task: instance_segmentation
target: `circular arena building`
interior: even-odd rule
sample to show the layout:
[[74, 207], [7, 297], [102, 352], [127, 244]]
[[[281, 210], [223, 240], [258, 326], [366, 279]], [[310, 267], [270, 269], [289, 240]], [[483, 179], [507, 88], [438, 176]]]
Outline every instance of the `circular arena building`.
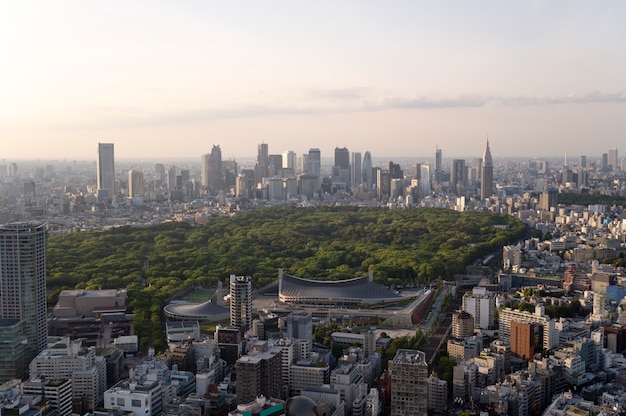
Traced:
[[205, 322], [216, 322], [228, 320], [230, 315], [229, 308], [217, 304], [209, 300], [201, 304], [182, 302], [173, 302], [165, 306], [163, 310], [167, 318], [174, 320], [186, 321], [191, 320]]
[[336, 281], [322, 281], [305, 279], [285, 274], [282, 269], [279, 269], [278, 294], [278, 300], [284, 303], [318, 305], [340, 305], [351, 306], [394, 303], [407, 299], [373, 281], [373, 274], [370, 270], [369, 275], [351, 279]]

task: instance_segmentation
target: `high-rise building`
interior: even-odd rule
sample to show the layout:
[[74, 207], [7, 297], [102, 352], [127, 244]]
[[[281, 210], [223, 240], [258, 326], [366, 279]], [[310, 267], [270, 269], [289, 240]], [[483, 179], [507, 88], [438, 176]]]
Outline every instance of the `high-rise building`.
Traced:
[[582, 168], [586, 168], [587, 166], [587, 157], [585, 155], [581, 155], [579, 161], [579, 167]]
[[403, 349], [399, 349], [393, 359], [389, 363], [389, 371], [391, 375], [391, 416], [397, 416], [406, 415], [423, 416], [427, 416], [428, 386], [427, 382], [428, 374], [428, 365], [426, 361], [424, 352], [416, 350]]
[[282, 361], [281, 359], [282, 351], [280, 347], [267, 347], [265, 343], [265, 349], [260, 351], [254, 351], [238, 359], [236, 363], [237, 385], [237, 403], [247, 403], [262, 395], [266, 397], [281, 397], [283, 393], [283, 387], [279, 381], [281, 380]]
[[601, 171], [606, 171], [609, 169], [608, 162], [608, 155], [607, 153], [603, 153], [601, 159]]
[[285, 151], [282, 156], [282, 168], [287, 169], [292, 169], [296, 172], [297, 162], [297, 154], [293, 151], [289, 150], [291, 151]]
[[230, 322], [231, 326], [239, 328], [242, 333], [248, 330], [252, 322], [252, 289], [251, 278], [246, 276], [242, 276], [230, 275]]
[[488, 140], [486, 146], [484, 153], [482, 161], [481, 186], [480, 193], [480, 197], [482, 201], [490, 197], [493, 193], [493, 163]]
[[465, 175], [465, 160], [459, 159], [454, 159], [452, 162], [452, 166], [450, 178], [450, 186], [453, 192], [460, 196], [462, 193], [462, 189], [465, 184], [466, 173]]
[[128, 196], [131, 197], [142, 196], [144, 193], [144, 186], [143, 171], [139, 170], [130, 170], [128, 173]]
[[106, 194], [108, 191], [108, 199], [111, 199], [115, 193], [115, 177], [114, 154], [114, 143], [99, 143], [98, 146], [97, 171], [97, 189], [99, 193]]
[[618, 158], [618, 149], [616, 148], [609, 148], [608, 153], [608, 166], [609, 170], [613, 171], [617, 171], [619, 169]]
[[362, 183], [362, 160], [360, 152], [353, 152], [351, 155], [351, 176], [353, 185], [357, 186]]
[[362, 181], [365, 187], [365, 188], [369, 189], [373, 186], [375, 179], [372, 172], [372, 162], [371, 153], [368, 151], [366, 151], [363, 158], [362, 177]]
[[334, 166], [337, 166], [343, 169], [350, 169], [350, 154], [349, 150], [345, 147], [341, 148], [337, 147], [335, 149], [335, 153]]
[[207, 190], [218, 193], [223, 187], [223, 177], [224, 177], [222, 165], [222, 157], [220, 145], [214, 145], [210, 153], [202, 156], [202, 184]]
[[321, 151], [317, 148], [311, 148], [308, 153], [307, 169], [307, 173], [311, 175], [317, 175], [319, 179], [321, 172]]
[[443, 179], [443, 169], [442, 154], [442, 150], [438, 148], [436, 148], [435, 159], [435, 183], [440, 183]]
[[268, 144], [264, 143], [258, 144], [258, 150], [257, 159], [255, 167], [255, 180], [257, 184], [262, 182], [262, 178], [270, 176], [269, 171], [269, 164], [270, 166], [269, 157], [269, 151]]
[[46, 243], [47, 223], [23, 223], [11, 223], [0, 226], [0, 307], [2, 320], [7, 320], [19, 326], [20, 321], [23, 325], [22, 329], [25, 340], [24, 361], [25, 366], [42, 350], [46, 347], [47, 334], [46, 291]]

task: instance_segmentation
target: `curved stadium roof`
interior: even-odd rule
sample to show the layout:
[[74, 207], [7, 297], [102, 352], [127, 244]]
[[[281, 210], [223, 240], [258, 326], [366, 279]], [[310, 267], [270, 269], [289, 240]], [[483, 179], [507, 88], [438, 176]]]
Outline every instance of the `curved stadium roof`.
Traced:
[[166, 316], [173, 319], [184, 320], [212, 321], [214, 322], [224, 320], [229, 318], [229, 308], [214, 303], [209, 300], [203, 303], [198, 304], [194, 303], [170, 303], [164, 307], [164, 312]]
[[320, 281], [301, 278], [284, 274], [280, 269], [279, 274], [279, 301], [290, 303], [331, 304], [364, 304], [391, 303], [401, 301], [403, 297], [372, 281], [372, 275], [352, 279], [336, 281]]

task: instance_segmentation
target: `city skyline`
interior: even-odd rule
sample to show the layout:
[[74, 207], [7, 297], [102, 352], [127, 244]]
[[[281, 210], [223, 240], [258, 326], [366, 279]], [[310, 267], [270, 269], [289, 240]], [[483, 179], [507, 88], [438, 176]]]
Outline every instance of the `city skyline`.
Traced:
[[95, 142], [117, 143], [116, 159], [200, 156], [208, 152], [212, 144], [222, 144], [225, 159], [251, 155], [259, 142], [271, 143], [277, 154], [289, 149], [303, 155], [311, 146], [326, 149], [345, 147], [382, 156], [432, 154], [437, 146], [452, 158], [481, 154], [484, 141], [488, 138], [497, 156], [554, 157], [565, 154], [598, 156], [622, 142], [626, 134], [622, 120], [626, 103], [626, 57], [621, 53], [626, 31], [619, 18], [626, 13], [626, 4], [611, 1], [600, 7], [584, 2], [526, 2], [515, 4], [488, 2], [483, 8], [457, 1], [438, 3], [396, 3], [393, 7], [373, 2], [257, 4], [179, 3], [56, 2], [52, 4], [29, 1], [2, 4], [3, 15], [12, 17], [0, 27], [0, 41], [6, 62], [0, 82], [0, 158], [27, 159], [91, 159]]

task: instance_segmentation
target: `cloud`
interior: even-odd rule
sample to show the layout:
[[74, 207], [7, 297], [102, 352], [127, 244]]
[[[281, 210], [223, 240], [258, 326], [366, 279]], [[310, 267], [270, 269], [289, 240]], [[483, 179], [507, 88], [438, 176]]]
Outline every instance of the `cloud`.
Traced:
[[580, 94], [575, 94], [573, 93], [566, 96], [515, 96], [501, 97], [497, 100], [503, 104], [508, 105], [520, 105], [524, 106], [547, 105], [576, 104], [614, 103], [626, 103], [626, 95], [620, 92], [612, 93], [590, 92], [592, 93]]
[[220, 107], [213, 107], [176, 111], [156, 111], [141, 108], [85, 107], [69, 121], [57, 123], [56, 128], [137, 128], [163, 125], [197, 123], [213, 120], [273, 116], [289, 116], [391, 111], [396, 110], [434, 110], [479, 108], [490, 105], [495, 106], [535, 106], [576, 104], [580, 105], [602, 103], [626, 104], [626, 94], [620, 92], [608, 93], [594, 92], [583, 94], [571, 94], [564, 96], [490, 96], [478, 94], [469, 94], [453, 96], [437, 96], [417, 95], [372, 97], [368, 88], [356, 88], [320, 89], [306, 90], [307, 99], [297, 99], [285, 104], [243, 104]]

